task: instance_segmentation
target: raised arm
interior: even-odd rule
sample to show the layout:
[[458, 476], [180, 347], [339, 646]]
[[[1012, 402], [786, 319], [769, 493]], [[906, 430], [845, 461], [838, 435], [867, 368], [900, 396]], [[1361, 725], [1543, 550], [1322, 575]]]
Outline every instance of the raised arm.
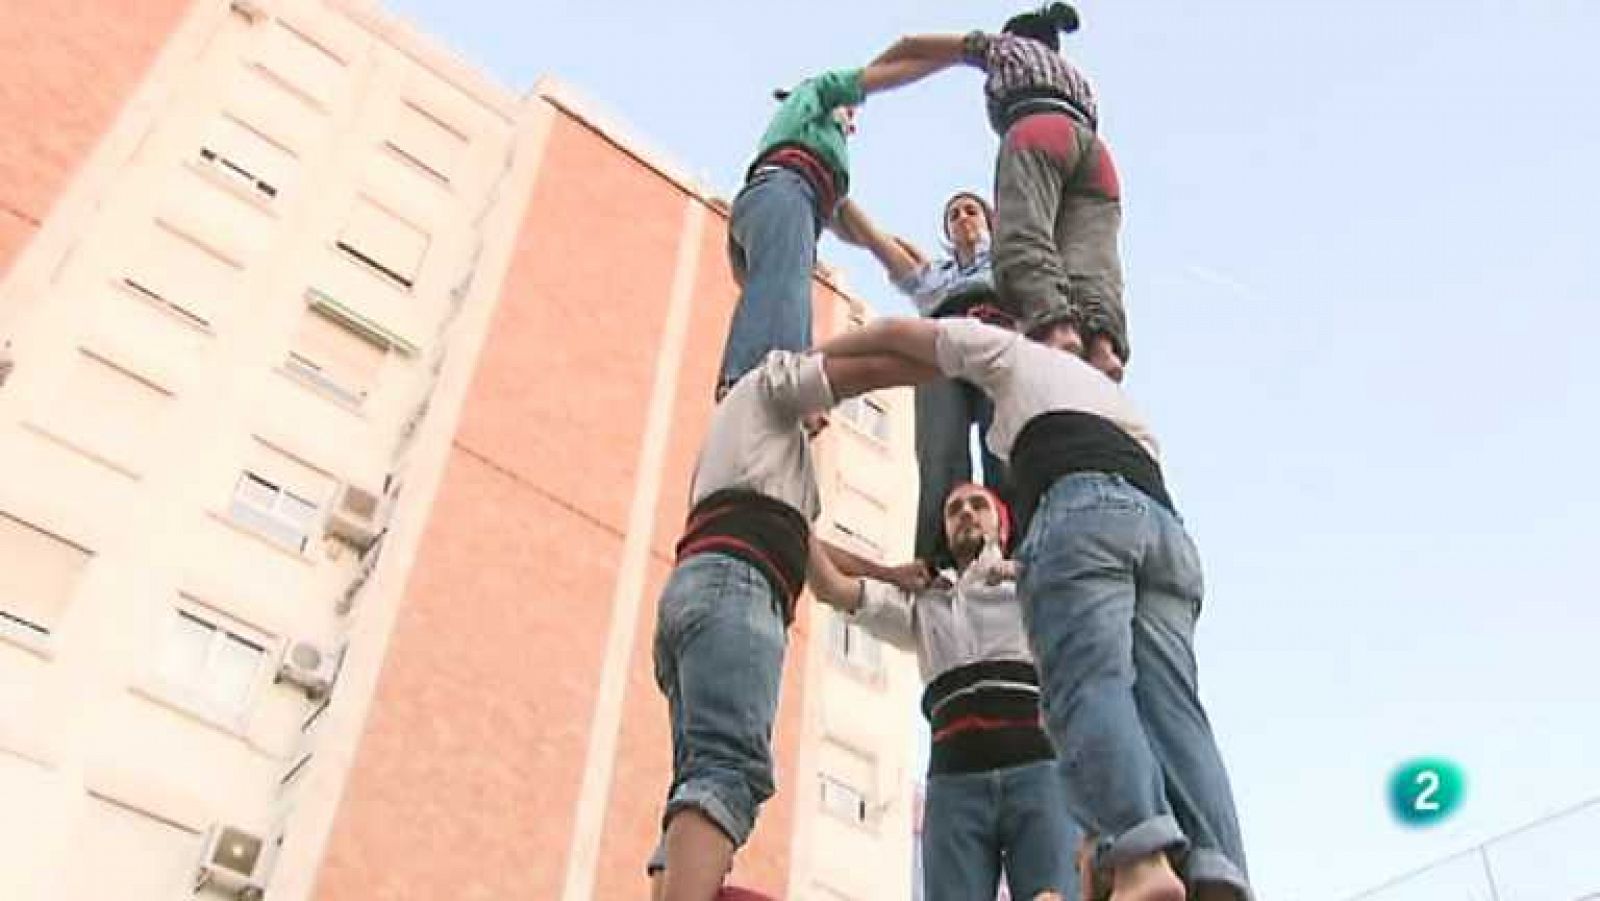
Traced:
[[889, 317], [876, 320], [858, 329], [839, 334], [816, 347], [815, 351], [831, 357], [841, 358], [864, 356], [894, 355], [937, 372], [936, 344], [939, 332], [937, 321], [904, 317]]
[[813, 536], [811, 540], [807, 575], [809, 588], [818, 600], [850, 617], [875, 637], [902, 649], [911, 650], [915, 647], [912, 595], [889, 584], [845, 576], [834, 563], [830, 555], [832, 548]]
[[851, 356], [824, 356], [823, 365], [836, 402], [873, 391], [888, 388], [917, 385], [940, 378], [938, 368], [892, 353], [862, 353]]
[[883, 266], [891, 281], [899, 284], [915, 276], [926, 264], [926, 260], [914, 246], [904, 240], [881, 232], [853, 200], [847, 198], [841, 205], [831, 228], [842, 240], [868, 250]]
[[830, 553], [831, 548], [813, 535], [810, 540], [807, 576], [807, 584], [817, 600], [844, 613], [852, 614], [860, 608], [864, 585], [859, 578], [845, 575], [836, 565]]
[[947, 59], [941, 55], [915, 55], [885, 60], [882, 56], [865, 67], [862, 73], [861, 86], [864, 94], [871, 94], [896, 88], [912, 83], [960, 61], [959, 49], [954, 57]]
[[941, 68], [963, 61], [964, 35], [954, 34], [926, 34], [904, 36], [873, 61], [872, 65], [908, 60], [935, 61]]
[[823, 547], [838, 570], [847, 576], [868, 578], [891, 584], [903, 590], [914, 592], [927, 588], [933, 579], [926, 565], [918, 561], [891, 567], [857, 555], [845, 549], [822, 541]]

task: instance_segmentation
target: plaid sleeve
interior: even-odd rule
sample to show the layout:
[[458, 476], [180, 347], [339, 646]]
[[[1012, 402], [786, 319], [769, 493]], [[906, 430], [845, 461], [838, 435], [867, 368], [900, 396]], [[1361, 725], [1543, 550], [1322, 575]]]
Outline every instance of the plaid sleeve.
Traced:
[[962, 48], [962, 62], [987, 71], [991, 64], [991, 57], [996, 41], [994, 36], [975, 29], [963, 37]]

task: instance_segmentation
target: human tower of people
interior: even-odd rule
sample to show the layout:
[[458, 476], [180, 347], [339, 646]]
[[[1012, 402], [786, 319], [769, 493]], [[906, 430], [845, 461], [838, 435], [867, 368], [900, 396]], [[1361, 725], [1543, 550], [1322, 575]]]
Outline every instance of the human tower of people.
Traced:
[[[932, 727], [922, 852], [929, 901], [992, 901], [1003, 877], [1013, 899], [1251, 899], [1229, 780], [1197, 693], [1193, 637], [1203, 592], [1199, 558], [1165, 486], [1155, 435], [1119, 385], [1129, 352], [1118, 245], [1121, 194], [1089, 82], [1060, 52], [1060, 35], [1078, 29], [1076, 10], [1056, 3], [1008, 20], [1000, 33], [907, 36], [863, 68], [826, 71], [784, 92], [730, 213], [730, 257], [741, 291], [726, 342], [714, 410], [692, 480], [691, 508], [659, 606], [654, 648], [656, 677], [669, 706], [674, 761], [659, 846], [649, 865], [653, 898], [684, 901], [740, 896], [722, 884], [774, 786], [771, 741], [788, 626], [803, 588], [885, 641], [915, 652], [926, 686], [921, 706]], [[911, 244], [883, 233], [850, 201], [847, 144], [863, 99], [962, 63], [984, 71], [987, 115], [999, 139], [993, 206], [971, 192], [951, 197], [942, 214], [951, 256], [932, 261]], [[810, 528], [821, 511], [810, 446], [839, 401], [888, 386], [916, 386], [916, 447], [921, 479], [914, 562], [890, 568], [819, 541]], [[822, 228], [874, 254], [923, 316], [885, 319], [812, 346], [810, 283]], [[986, 450], [979, 479], [972, 476], [967, 442], [975, 425]]]

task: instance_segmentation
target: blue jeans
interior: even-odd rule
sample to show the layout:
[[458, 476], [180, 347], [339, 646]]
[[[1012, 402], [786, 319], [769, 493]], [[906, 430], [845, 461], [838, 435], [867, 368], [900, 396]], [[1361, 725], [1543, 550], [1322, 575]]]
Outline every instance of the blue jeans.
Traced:
[[1044, 495], [1017, 556], [1021, 569], [1018, 585], [1031, 645], [1039, 666], [1045, 722], [1056, 748], [1068, 806], [1077, 822], [1097, 840], [1096, 866], [1114, 867], [1160, 851], [1171, 852], [1187, 882], [1229, 884], [1249, 899], [1245, 859], [1228, 778], [1198, 694], [1193, 635], [1204, 592], [1198, 553], [1177, 517], [1119, 476], [1080, 472], [1058, 479]]
[[1079, 897], [1074, 854], [1080, 839], [1078, 828], [1071, 822], [1061, 796], [1054, 760], [984, 772], [936, 774], [928, 777], [922, 847], [924, 889], [926, 901], [994, 901], [1003, 867], [1010, 896], [1017, 901], [1030, 901], [1040, 891], [1055, 890], [1069, 901]]
[[[658, 610], [654, 655], [656, 680], [668, 703], [673, 747], [673, 773], [662, 826], [678, 813], [691, 807], [711, 820], [739, 847], [748, 839], [761, 804], [773, 795], [774, 786], [771, 735], [779, 697], [779, 686], [787, 635], [769, 583], [758, 570], [740, 559], [708, 552], [691, 557], [676, 567], [663, 590]], [[651, 865], [664, 864], [659, 852]]]
[[807, 180], [791, 170], [779, 168], [756, 174], [737, 195], [731, 210], [729, 228], [729, 252], [732, 271], [741, 288], [724, 348], [719, 379], [719, 393], [753, 368], [773, 349], [804, 351], [812, 345], [812, 279], [821, 224], [817, 216], [815, 191]]
[[986, 441], [988, 429], [993, 417], [993, 403], [985, 393], [965, 381], [943, 378], [914, 386], [915, 446], [919, 472], [919, 496], [914, 551], [917, 559], [928, 560], [949, 552], [945, 545], [943, 506], [949, 492], [959, 482], [973, 480], [970, 446], [972, 424], [978, 424], [985, 485], [998, 491], [1004, 481], [1004, 464], [989, 451]]

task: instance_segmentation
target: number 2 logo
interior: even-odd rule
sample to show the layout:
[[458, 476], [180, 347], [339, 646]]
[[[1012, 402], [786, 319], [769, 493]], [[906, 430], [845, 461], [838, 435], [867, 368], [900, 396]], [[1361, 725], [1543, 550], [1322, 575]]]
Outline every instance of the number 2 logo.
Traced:
[[1465, 780], [1460, 768], [1450, 761], [1439, 758], [1421, 758], [1404, 763], [1394, 771], [1389, 784], [1390, 807], [1398, 821], [1409, 826], [1420, 827], [1433, 825], [1446, 819], [1457, 810], [1463, 797]]
[[1420, 812], [1434, 812], [1440, 810], [1440, 806], [1433, 798], [1440, 788], [1440, 778], [1434, 770], [1424, 770], [1416, 774], [1413, 782], [1424, 787], [1416, 796], [1413, 803], [1414, 809]]

